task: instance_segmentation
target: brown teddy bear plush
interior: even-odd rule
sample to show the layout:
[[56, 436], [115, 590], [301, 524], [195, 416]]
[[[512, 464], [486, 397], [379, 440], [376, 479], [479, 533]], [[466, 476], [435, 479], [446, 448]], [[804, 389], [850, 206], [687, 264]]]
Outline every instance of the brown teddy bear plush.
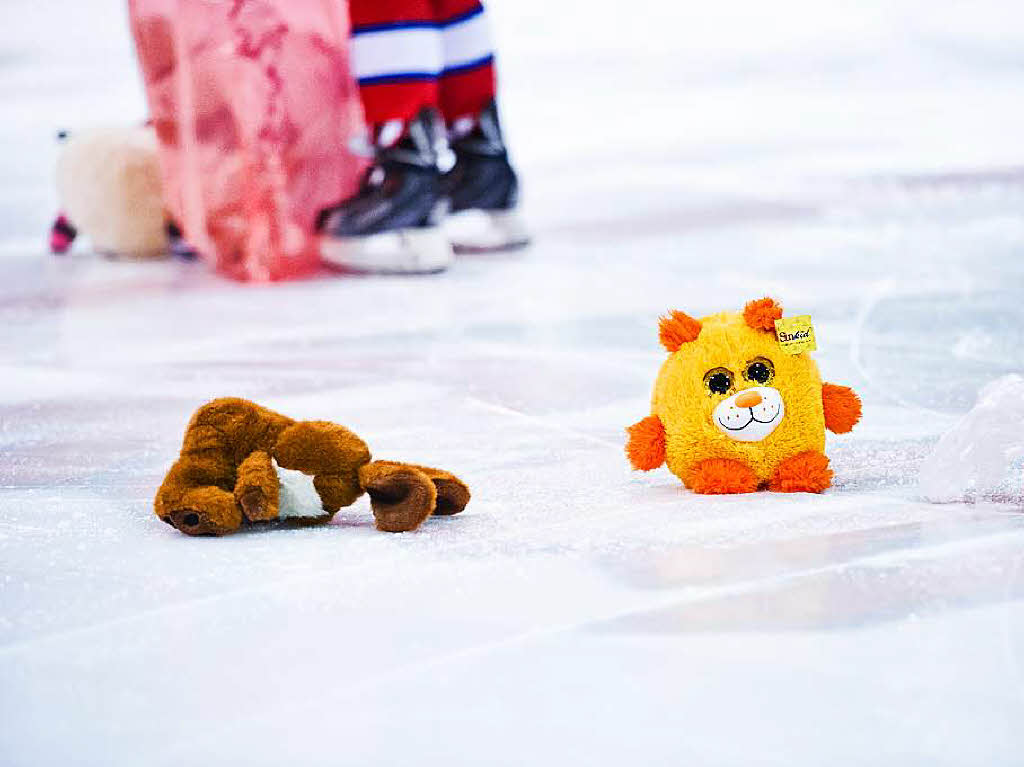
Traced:
[[186, 430], [180, 456], [168, 472], [156, 495], [154, 509], [160, 519], [188, 535], [221, 535], [238, 529], [243, 523], [273, 520], [283, 516], [283, 490], [278, 470], [310, 476], [323, 513], [307, 507], [304, 515], [323, 522], [367, 492], [379, 530], [398, 533], [415, 529], [431, 515], [451, 515], [462, 511], [471, 496], [464, 482], [445, 471], [398, 462], [372, 461], [368, 446], [350, 430], [328, 421], [296, 421], [241, 398], [222, 398], [207, 403], [194, 414]]

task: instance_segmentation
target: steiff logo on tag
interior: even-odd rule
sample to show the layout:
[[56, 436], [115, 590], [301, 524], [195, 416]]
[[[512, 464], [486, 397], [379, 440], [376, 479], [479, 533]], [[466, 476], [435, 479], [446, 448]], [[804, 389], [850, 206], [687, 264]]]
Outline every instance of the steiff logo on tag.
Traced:
[[812, 321], [809, 315], [775, 319], [776, 334], [780, 345], [786, 353], [795, 355], [807, 351], [815, 351], [817, 348]]

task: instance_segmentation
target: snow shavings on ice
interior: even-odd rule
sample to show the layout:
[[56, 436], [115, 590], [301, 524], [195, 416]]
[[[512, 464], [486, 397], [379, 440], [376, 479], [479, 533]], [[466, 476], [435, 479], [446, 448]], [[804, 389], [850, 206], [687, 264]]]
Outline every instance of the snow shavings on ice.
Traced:
[[996, 380], [984, 387], [979, 394], [977, 404], [949, 431], [943, 435], [922, 466], [919, 477], [922, 494], [929, 500], [943, 502], [980, 499], [998, 499], [1021, 503], [1024, 498], [1024, 379], [1017, 374]]

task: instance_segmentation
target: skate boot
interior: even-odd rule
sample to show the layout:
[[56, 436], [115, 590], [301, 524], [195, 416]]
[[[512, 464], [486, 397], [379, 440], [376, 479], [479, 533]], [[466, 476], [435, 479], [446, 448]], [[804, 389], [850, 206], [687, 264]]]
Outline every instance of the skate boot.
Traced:
[[455, 157], [455, 165], [443, 176], [443, 188], [451, 203], [451, 215], [446, 223], [446, 230], [456, 253], [476, 253], [519, 248], [529, 243], [529, 237], [517, 210], [518, 196], [518, 179], [510, 164], [501, 133], [496, 105], [492, 100], [468, 130], [460, 130], [459, 120], [453, 127], [450, 145]]
[[353, 197], [321, 212], [318, 221], [321, 257], [326, 263], [352, 271], [368, 273], [430, 273], [445, 270], [453, 260], [452, 249], [441, 226], [449, 205], [442, 193], [435, 146], [437, 122], [431, 112], [424, 109], [411, 121], [405, 124], [395, 121], [384, 124], [375, 134], [374, 165], [368, 170], [360, 189]]

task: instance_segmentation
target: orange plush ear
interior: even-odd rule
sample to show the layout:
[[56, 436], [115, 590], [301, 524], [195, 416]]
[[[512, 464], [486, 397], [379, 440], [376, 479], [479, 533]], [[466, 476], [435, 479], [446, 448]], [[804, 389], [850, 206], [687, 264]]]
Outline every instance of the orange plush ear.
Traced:
[[781, 318], [783, 313], [782, 307], [772, 298], [766, 297], [761, 299], [751, 301], [746, 304], [743, 314], [746, 324], [753, 329], [775, 332], [775, 320]]
[[682, 312], [673, 310], [659, 320], [659, 337], [662, 344], [669, 352], [675, 352], [685, 343], [696, 340], [701, 331], [701, 323], [697, 320]]

